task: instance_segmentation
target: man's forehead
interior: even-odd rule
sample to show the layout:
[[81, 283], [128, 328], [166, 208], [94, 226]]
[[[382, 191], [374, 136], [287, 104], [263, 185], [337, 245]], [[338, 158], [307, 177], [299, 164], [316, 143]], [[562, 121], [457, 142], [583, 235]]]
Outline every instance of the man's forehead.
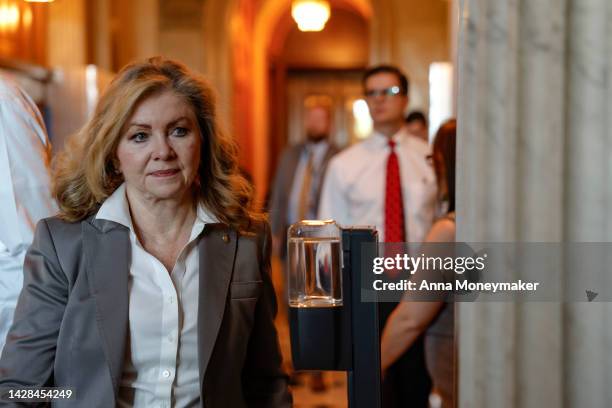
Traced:
[[373, 86], [400, 86], [400, 80], [396, 74], [389, 72], [380, 72], [369, 76], [365, 82], [366, 88]]

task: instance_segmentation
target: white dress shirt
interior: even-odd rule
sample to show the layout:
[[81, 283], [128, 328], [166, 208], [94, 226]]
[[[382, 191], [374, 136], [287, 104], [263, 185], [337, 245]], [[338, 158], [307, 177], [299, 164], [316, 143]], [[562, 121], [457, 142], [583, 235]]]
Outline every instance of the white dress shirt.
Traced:
[[214, 218], [199, 204], [197, 214], [188, 242], [180, 253], [172, 271], [168, 271], [161, 262], [143, 248], [134, 232], [124, 183], [103, 203], [95, 218], [113, 221], [130, 228], [131, 260], [128, 283], [129, 297], [129, 335], [123, 373], [120, 383], [118, 407], [199, 407], [200, 400], [197, 327], [199, 282], [199, 255], [197, 247], [197, 238], [203, 230], [206, 223], [215, 222]]
[[20, 89], [4, 78], [0, 76], [0, 353], [4, 345], [5, 338], [12, 321], [17, 299], [23, 285], [23, 263], [25, 254], [32, 240], [36, 223], [42, 218], [53, 215], [58, 210], [50, 195], [50, 181], [47, 167], [50, 149], [43, 120], [34, 102]]
[[[387, 137], [375, 132], [372, 136], [334, 156], [329, 164], [322, 190], [318, 218], [323, 219], [333, 219], [343, 226], [375, 226], [379, 234], [379, 241], [384, 241], [384, 209], [387, 161], [390, 150]], [[392, 138], [396, 143], [395, 149], [399, 162], [405, 222], [405, 235], [408, 242], [422, 242], [434, 219], [436, 196], [435, 176], [431, 167], [427, 162], [426, 157], [430, 151], [428, 144], [422, 140], [408, 134], [405, 128], [401, 128]]]

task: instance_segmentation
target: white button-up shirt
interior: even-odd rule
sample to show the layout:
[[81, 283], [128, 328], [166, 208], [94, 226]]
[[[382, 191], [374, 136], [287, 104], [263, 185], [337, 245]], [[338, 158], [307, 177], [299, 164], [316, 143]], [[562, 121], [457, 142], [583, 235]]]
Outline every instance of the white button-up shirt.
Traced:
[[[343, 226], [375, 226], [379, 233], [379, 240], [384, 241], [384, 216], [386, 173], [387, 161], [390, 150], [387, 137], [375, 132], [371, 137], [343, 151], [332, 158], [329, 164], [322, 190], [318, 219], [333, 219]], [[430, 152], [428, 144], [422, 140], [408, 134], [405, 128], [401, 128], [392, 138], [396, 143], [395, 149], [399, 163], [407, 242], [422, 242], [430, 227], [435, 215], [436, 188], [434, 171], [425, 159]]]
[[22, 287], [23, 277], [23, 264], [26, 251], [31, 243], [36, 223], [42, 218], [50, 216], [56, 212], [57, 208], [51, 197], [49, 176], [47, 166], [50, 150], [43, 120], [34, 102], [19, 88], [7, 80], [0, 76], [0, 353], [4, 345], [5, 338], [12, 321], [17, 299]]
[[174, 267], [170, 273], [160, 261], [146, 251], [139, 242], [133, 227], [124, 183], [105, 201], [97, 213], [96, 218], [113, 221], [130, 228], [131, 260], [128, 283], [129, 297], [129, 337], [118, 399], [118, 407], [186, 407], [199, 406], [200, 398], [197, 324], [199, 284], [199, 255], [197, 245], [197, 238], [203, 230], [206, 223], [215, 222], [214, 218], [199, 204], [197, 214], [187, 245], [181, 251]]

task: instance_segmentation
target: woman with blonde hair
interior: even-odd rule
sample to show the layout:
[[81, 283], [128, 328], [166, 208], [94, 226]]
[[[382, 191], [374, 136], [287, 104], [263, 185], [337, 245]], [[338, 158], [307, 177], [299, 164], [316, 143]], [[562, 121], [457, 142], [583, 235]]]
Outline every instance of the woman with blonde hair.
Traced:
[[64, 401], [67, 406], [110, 407], [193, 407], [287, 407], [291, 405], [273, 321], [277, 309], [270, 277], [270, 230], [262, 215], [251, 210], [251, 187], [238, 172], [236, 146], [218, 127], [214, 94], [206, 82], [175, 61], [155, 58], [123, 68], [103, 95], [90, 121], [72, 140], [56, 162], [52, 190], [61, 210], [58, 216], [40, 221], [25, 262], [25, 282], [0, 363], [0, 388], [56, 386], [76, 390], [73, 399]]

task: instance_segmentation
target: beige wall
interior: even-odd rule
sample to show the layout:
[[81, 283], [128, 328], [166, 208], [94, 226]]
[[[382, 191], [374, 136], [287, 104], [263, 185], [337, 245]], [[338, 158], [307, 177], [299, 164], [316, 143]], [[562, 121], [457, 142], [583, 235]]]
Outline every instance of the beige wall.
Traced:
[[67, 67], [83, 66], [86, 62], [86, 39], [87, 34], [85, 0], [63, 0], [48, 4], [49, 10], [47, 45], [47, 64], [52, 67], [58, 66]]
[[136, 59], [140, 59], [160, 53], [159, 40], [160, 33], [158, 0], [135, 0], [128, 2], [120, 0], [63, 0], [48, 4], [48, 26], [47, 33], [48, 65], [52, 67], [81, 67], [88, 63], [92, 63], [105, 70], [116, 71], [126, 64]]
[[[139, 60], [159, 53], [159, 38], [160, 34], [159, 23], [159, 11], [158, 0], [133, 0], [129, 2], [121, 0], [111, 0], [111, 25], [110, 29], [112, 70], [117, 71], [127, 64], [135, 60]], [[95, 0], [99, 1], [109, 1], [107, 0]]]
[[180, 60], [196, 71], [203, 72], [204, 68], [204, 56], [205, 50], [203, 44], [203, 0], [175, 0], [171, 1], [159, 1], [159, 51], [164, 56]]
[[111, 49], [112, 49], [111, 40], [111, 28], [113, 24], [111, 20], [111, 0], [91, 0], [89, 4], [89, 9], [91, 14], [89, 17], [90, 31], [91, 29], [89, 46], [92, 48], [88, 53], [91, 59], [90, 62], [107, 71], [112, 71], [113, 65]]
[[393, 63], [399, 65], [408, 75], [412, 83], [410, 109], [418, 108], [427, 111], [429, 106], [428, 85], [428, 73], [429, 65], [433, 62], [450, 60], [449, 4], [449, 0], [373, 0], [374, 12], [372, 23], [371, 48], [370, 57], [371, 63]]
[[135, 27], [134, 35], [136, 44], [135, 55], [135, 59], [141, 59], [160, 54], [160, 23], [159, 4], [160, 0], [132, 0], [134, 13], [136, 17], [133, 22]]

